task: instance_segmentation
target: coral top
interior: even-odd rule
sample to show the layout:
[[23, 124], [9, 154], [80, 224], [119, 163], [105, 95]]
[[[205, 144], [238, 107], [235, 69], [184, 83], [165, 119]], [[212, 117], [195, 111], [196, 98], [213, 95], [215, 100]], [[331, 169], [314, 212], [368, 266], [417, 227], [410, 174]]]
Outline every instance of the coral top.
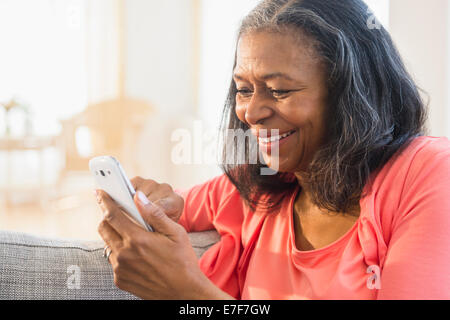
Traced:
[[182, 193], [185, 199], [185, 208], [179, 222], [188, 231], [200, 231], [215, 229], [221, 234], [221, 240], [206, 251], [199, 261], [200, 267], [213, 283], [237, 299], [450, 299], [450, 142], [447, 138], [423, 136], [414, 139], [408, 146], [393, 156], [364, 188], [370, 193], [360, 200], [361, 211], [360, 216], [352, 228], [336, 241], [320, 249], [308, 251], [300, 251], [296, 248], [293, 224], [293, 202], [300, 188], [284, 197], [281, 209], [278, 213], [261, 215], [251, 211], [244, 203], [237, 190], [224, 174]]

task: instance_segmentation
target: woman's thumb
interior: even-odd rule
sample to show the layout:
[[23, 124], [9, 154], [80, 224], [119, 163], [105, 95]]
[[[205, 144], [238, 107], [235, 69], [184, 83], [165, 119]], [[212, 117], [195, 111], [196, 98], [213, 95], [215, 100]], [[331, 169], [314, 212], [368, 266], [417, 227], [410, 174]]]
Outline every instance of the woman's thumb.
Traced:
[[171, 220], [160, 206], [156, 205], [149, 200], [143, 192], [137, 191], [134, 198], [135, 203], [145, 222], [149, 224], [156, 232], [162, 233], [168, 236], [173, 235], [175, 230], [173, 226], [175, 222]]

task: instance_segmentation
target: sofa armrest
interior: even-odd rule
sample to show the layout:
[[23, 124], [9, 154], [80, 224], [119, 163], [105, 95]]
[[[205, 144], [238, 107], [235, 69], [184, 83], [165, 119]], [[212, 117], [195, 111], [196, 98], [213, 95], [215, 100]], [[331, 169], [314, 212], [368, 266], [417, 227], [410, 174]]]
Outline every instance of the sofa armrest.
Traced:
[[[22, 233], [7, 231], [0, 231], [0, 299], [138, 299], [127, 292], [118, 289], [113, 282], [113, 274], [111, 266], [103, 256], [104, 243], [100, 241], [86, 241], [44, 238]], [[216, 231], [204, 231], [206, 232], [188, 233], [195, 252], [199, 258], [210, 246], [218, 241], [220, 237]]]

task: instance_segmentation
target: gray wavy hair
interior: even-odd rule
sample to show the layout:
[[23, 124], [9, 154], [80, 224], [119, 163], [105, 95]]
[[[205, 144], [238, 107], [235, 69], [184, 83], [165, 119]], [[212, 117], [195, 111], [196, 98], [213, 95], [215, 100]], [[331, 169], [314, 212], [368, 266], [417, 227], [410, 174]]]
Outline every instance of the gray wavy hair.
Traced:
[[[313, 196], [312, 201], [319, 207], [335, 212], [346, 212], [360, 201], [364, 187], [373, 173], [380, 168], [400, 149], [406, 147], [413, 138], [425, 134], [426, 108], [419, 93], [419, 89], [407, 71], [389, 34], [381, 25], [379, 29], [368, 29], [367, 22], [372, 16], [366, 4], [360, 0], [264, 0], [243, 19], [237, 38], [245, 34], [257, 31], [286, 32], [307, 36], [314, 44], [315, 53], [325, 62], [329, 95], [327, 115], [329, 121], [328, 142], [315, 154], [304, 177], [305, 185]], [[277, 207], [285, 193], [290, 191], [299, 184], [292, 173], [278, 173], [272, 176], [259, 174], [264, 164], [223, 164], [222, 169], [247, 203], [253, 209], [262, 207], [272, 209]], [[232, 80], [223, 112], [221, 130], [234, 129], [249, 129], [248, 125], [238, 119], [235, 112], [236, 83]], [[262, 194], [271, 194], [270, 201], [263, 201]], [[234, 141], [228, 141], [225, 135], [223, 157], [227, 145]]]

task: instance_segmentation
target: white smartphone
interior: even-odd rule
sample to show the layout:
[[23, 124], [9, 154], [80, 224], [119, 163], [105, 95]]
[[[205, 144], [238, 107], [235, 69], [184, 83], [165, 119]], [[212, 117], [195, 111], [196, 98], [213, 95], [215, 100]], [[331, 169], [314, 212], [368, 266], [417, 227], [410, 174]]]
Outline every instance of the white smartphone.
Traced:
[[140, 214], [134, 202], [133, 198], [135, 194], [135, 191], [131, 183], [127, 177], [121, 165], [118, 160], [111, 156], [101, 156], [93, 158], [89, 162], [89, 168], [95, 179], [98, 188], [103, 190], [137, 222], [143, 226], [147, 231], [153, 231], [150, 225], [146, 223]]

